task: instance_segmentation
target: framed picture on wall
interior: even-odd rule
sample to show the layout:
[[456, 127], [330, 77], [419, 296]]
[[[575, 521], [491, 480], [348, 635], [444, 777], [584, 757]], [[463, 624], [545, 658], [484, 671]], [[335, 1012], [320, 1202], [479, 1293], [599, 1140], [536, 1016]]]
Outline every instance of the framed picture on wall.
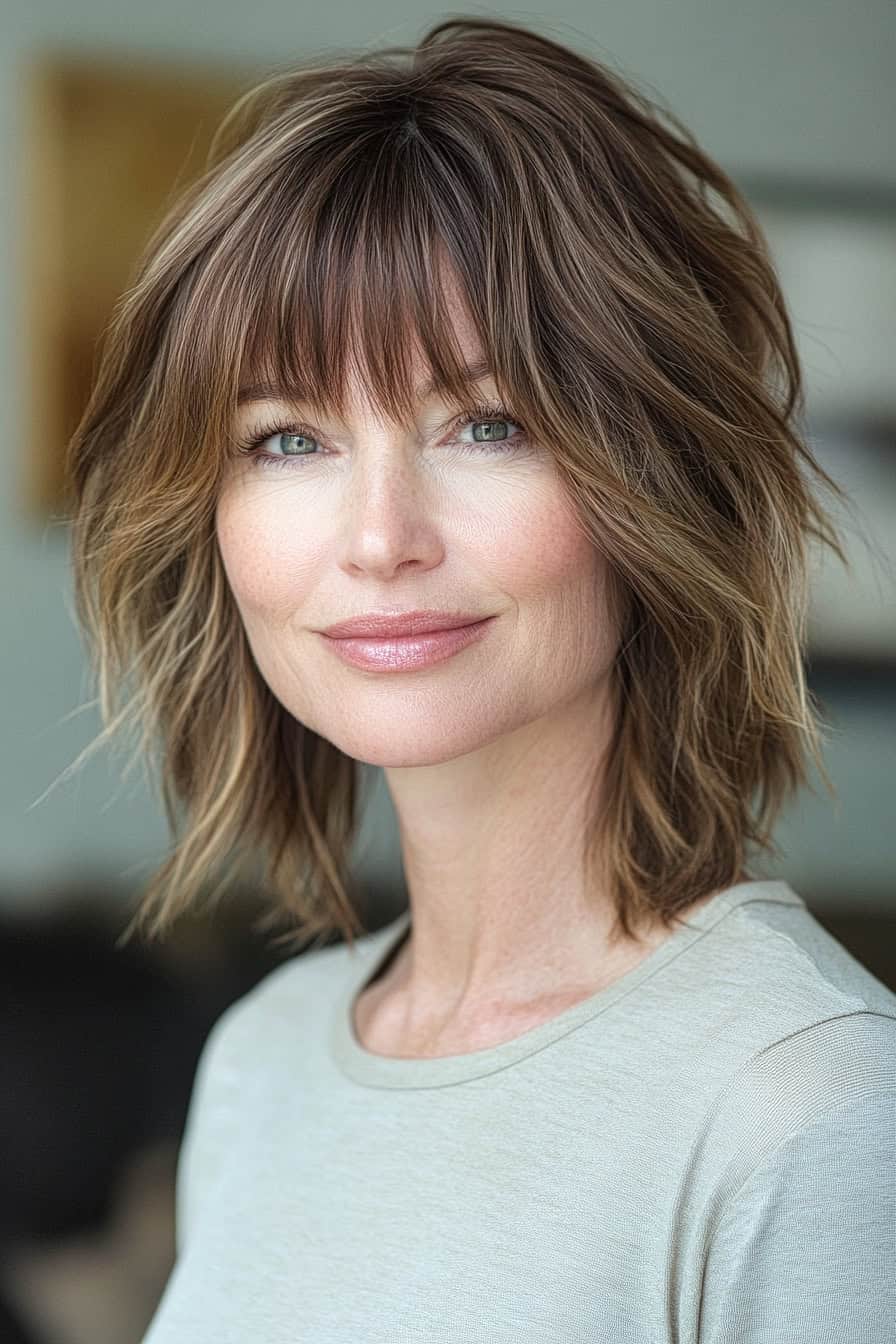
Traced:
[[213, 134], [226, 111], [257, 78], [257, 70], [136, 59], [128, 55], [95, 57], [47, 52], [37, 55], [25, 69], [26, 133], [21, 229], [25, 255], [22, 272], [25, 293], [28, 441], [24, 509], [37, 523], [66, 510], [65, 447], [86, 405], [100, 338], [146, 241], [179, 191], [202, 173]]

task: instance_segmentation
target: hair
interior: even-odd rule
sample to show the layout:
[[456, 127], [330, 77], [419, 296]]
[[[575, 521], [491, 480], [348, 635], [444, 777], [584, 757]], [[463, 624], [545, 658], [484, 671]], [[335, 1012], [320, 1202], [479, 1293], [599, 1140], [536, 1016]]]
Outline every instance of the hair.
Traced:
[[821, 717], [806, 684], [807, 545], [814, 538], [849, 562], [813, 486], [847, 497], [815, 460], [799, 427], [805, 399], [795, 341], [767, 243], [744, 196], [671, 113], [604, 66], [518, 24], [459, 16], [433, 25], [417, 46], [342, 53], [275, 70], [237, 99], [218, 128], [202, 176], [169, 204], [106, 328], [88, 405], [68, 447], [76, 613], [88, 636], [105, 728], [93, 748], [127, 724], [140, 726], [142, 759], [159, 745], [161, 790], [174, 847], [143, 890], [135, 925], [154, 938], [198, 900], [215, 873], [214, 902], [251, 856], [261, 859], [269, 925], [286, 924], [281, 943], [366, 932], [348, 854], [360, 814], [359, 763], [296, 720], [274, 696], [255, 664], [216, 548], [215, 506], [231, 446], [239, 388], [249, 379], [267, 377], [296, 397], [342, 415], [347, 364], [354, 360], [381, 407], [401, 421], [414, 405], [411, 359], [419, 348], [450, 398], [465, 398], [464, 365], [445, 306], [443, 262], [460, 287], [502, 396], [520, 412], [531, 438], [548, 446], [586, 534], [607, 560], [622, 635], [613, 667], [614, 725], [599, 787], [589, 799], [583, 856], [612, 899], [616, 935], [630, 937], [645, 920], [671, 927], [691, 902], [741, 880], [749, 852], [778, 853], [770, 832], [785, 798], [807, 784], [810, 755], [833, 794], [821, 755]]

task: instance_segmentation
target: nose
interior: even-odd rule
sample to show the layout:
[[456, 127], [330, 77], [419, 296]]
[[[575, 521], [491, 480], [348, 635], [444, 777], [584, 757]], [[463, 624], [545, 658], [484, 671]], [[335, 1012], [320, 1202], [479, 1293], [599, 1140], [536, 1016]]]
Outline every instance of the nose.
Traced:
[[342, 503], [341, 537], [342, 561], [347, 568], [372, 572], [385, 577], [410, 564], [424, 569], [438, 563], [443, 553], [443, 544], [431, 486], [403, 439], [393, 436], [368, 438], [361, 449], [354, 454]]

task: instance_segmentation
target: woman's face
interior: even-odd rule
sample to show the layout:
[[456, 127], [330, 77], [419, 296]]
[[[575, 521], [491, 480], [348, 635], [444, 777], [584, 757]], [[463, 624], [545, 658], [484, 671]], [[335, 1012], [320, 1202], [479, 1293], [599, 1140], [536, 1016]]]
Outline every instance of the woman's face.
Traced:
[[[437, 397], [420, 401], [416, 423], [410, 430], [381, 420], [356, 386], [347, 423], [326, 422], [309, 407], [269, 401], [241, 406], [235, 432], [241, 438], [272, 417], [293, 428], [269, 436], [257, 449], [275, 459], [265, 464], [241, 457], [230, 466], [217, 506], [216, 528], [221, 557], [256, 664], [274, 695], [293, 716], [354, 759], [381, 766], [433, 764], [459, 757], [596, 690], [617, 649], [617, 631], [609, 626], [605, 563], [578, 526], [547, 445], [531, 444], [507, 406], [492, 441], [478, 442], [473, 433], [483, 416], [450, 428], [461, 409]], [[447, 658], [412, 670], [367, 670], [345, 663], [321, 631], [334, 623], [373, 611], [400, 612], [426, 607], [490, 617], [480, 636]], [[468, 365], [482, 356], [459, 307], [453, 312]], [[471, 389], [471, 403], [498, 399], [488, 376]], [[419, 366], [418, 385], [428, 373]]]

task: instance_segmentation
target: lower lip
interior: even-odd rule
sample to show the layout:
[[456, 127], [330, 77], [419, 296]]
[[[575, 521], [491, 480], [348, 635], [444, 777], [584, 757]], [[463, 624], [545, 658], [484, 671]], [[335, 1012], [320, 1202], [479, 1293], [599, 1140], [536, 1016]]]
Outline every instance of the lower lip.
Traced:
[[489, 617], [473, 624], [453, 629], [399, 637], [377, 638], [369, 637], [337, 638], [322, 634], [324, 639], [337, 655], [350, 665], [365, 670], [414, 670], [427, 667], [447, 659], [482, 637], [493, 618]]

